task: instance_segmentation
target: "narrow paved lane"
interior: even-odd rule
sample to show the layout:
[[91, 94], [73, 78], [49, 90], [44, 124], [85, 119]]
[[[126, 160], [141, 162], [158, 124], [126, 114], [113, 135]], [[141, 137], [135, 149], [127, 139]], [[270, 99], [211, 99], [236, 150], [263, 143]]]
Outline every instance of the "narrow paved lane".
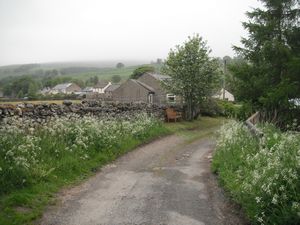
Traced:
[[201, 139], [187, 145], [181, 137], [174, 135], [156, 141], [141, 147], [132, 152], [127, 154], [104, 168], [96, 175], [83, 184], [61, 194], [60, 203], [47, 211], [39, 223], [51, 225], [61, 225], [65, 224], [72, 225], [191, 225], [244, 224], [233, 212], [233, 209], [225, 199], [221, 190], [217, 187], [215, 177], [210, 173], [208, 156], [214, 147], [214, 142], [210, 139]]

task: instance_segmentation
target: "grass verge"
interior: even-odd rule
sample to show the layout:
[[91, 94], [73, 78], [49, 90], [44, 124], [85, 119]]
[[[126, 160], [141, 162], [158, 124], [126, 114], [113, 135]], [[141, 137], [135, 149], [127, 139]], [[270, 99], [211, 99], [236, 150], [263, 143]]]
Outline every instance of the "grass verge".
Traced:
[[171, 132], [181, 136], [185, 139], [186, 143], [189, 143], [194, 141], [200, 138], [208, 136], [212, 134], [223, 124], [227, 121], [225, 118], [221, 117], [201, 117], [197, 120], [191, 122], [187, 121], [183, 121], [175, 123], [166, 123], [165, 126]]
[[221, 128], [216, 151], [213, 157], [212, 167], [213, 171], [217, 173], [221, 184], [228, 192], [235, 202], [241, 205], [252, 224], [278, 225], [283, 224], [295, 225], [300, 223], [300, 142], [300, 134], [295, 132], [289, 132], [283, 133], [272, 126], [268, 124], [261, 126], [265, 136], [261, 139], [254, 138], [248, 129], [241, 123], [233, 122], [225, 125]]

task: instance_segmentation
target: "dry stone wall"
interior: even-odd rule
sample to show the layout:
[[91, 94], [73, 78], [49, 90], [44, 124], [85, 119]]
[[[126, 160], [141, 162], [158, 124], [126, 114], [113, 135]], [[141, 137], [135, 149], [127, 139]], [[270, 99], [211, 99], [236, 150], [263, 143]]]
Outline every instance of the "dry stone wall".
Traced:
[[32, 104], [28, 103], [24, 103], [16, 105], [0, 105], [0, 120], [9, 117], [24, 117], [33, 119], [38, 122], [46, 120], [48, 118], [59, 116], [66, 116], [70, 114], [76, 114], [81, 116], [88, 115], [92, 115], [102, 117], [112, 116], [113, 117], [130, 117], [140, 113], [146, 113], [151, 114], [161, 119], [164, 119], [165, 113], [164, 114], [165, 106], [152, 105], [144, 103], [124, 103], [110, 102], [94, 101], [90, 100], [88, 101], [84, 101], [81, 103], [73, 103], [70, 101], [66, 101], [61, 105], [52, 103]]

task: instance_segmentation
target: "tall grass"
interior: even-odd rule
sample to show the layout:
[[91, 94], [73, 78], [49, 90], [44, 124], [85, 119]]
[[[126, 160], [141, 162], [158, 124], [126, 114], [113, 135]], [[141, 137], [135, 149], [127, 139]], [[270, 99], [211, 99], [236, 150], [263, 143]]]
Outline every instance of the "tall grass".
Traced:
[[282, 133], [274, 127], [270, 125], [263, 125], [262, 128], [265, 135], [262, 140], [257, 139], [251, 135], [247, 128], [240, 123], [233, 122], [224, 125], [220, 131], [217, 145], [217, 149], [213, 158], [212, 169], [218, 173], [221, 183], [234, 199], [242, 206], [250, 220], [254, 224], [300, 224], [300, 134], [293, 132]]

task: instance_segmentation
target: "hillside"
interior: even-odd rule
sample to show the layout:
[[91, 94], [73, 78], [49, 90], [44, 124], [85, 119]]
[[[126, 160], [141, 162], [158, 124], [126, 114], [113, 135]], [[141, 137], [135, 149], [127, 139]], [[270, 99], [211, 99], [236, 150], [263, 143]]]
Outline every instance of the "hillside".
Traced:
[[[116, 64], [113, 62], [94, 63], [96, 62], [77, 63], [73, 63], [29, 64], [4, 66], [0, 67], [0, 89], [4, 94], [6, 96], [20, 97], [25, 96], [30, 92], [32, 96], [40, 89], [44, 87], [52, 87], [59, 83], [72, 82], [76, 83], [82, 87], [95, 85], [100, 80], [112, 81], [112, 77], [117, 75], [121, 78], [120, 82], [127, 80], [134, 70], [144, 64], [134, 64], [134, 62], [128, 63], [124, 68], [116, 68]], [[150, 64], [159, 71], [161, 64]]]
[[79, 62], [57, 63], [31, 64], [0, 66], [0, 80], [4, 78], [11, 77], [26, 75], [31, 75], [35, 77], [43, 76], [43, 75], [47, 76], [55, 69], [58, 75], [65, 76], [78, 79], [85, 80], [89, 79], [91, 77], [97, 76], [102, 79], [110, 79], [114, 75], [120, 75], [125, 80], [132, 72], [135, 68], [144, 63], [140, 62], [126, 62], [127, 67], [119, 69], [115, 68], [116, 63], [107, 61], [108, 62]]

